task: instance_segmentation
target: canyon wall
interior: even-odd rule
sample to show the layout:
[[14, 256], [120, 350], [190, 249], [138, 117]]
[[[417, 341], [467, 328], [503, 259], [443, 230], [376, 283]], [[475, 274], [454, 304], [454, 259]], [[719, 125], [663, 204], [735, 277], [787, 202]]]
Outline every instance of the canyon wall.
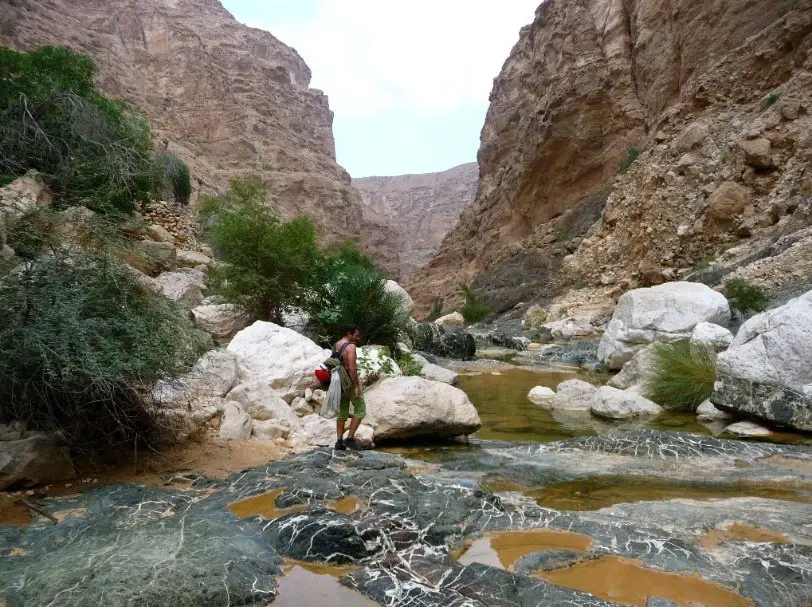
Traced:
[[[442, 243], [436, 257], [412, 278], [410, 290], [423, 313], [440, 297], [449, 306], [459, 303], [456, 284], [470, 281], [501, 313], [522, 302], [551, 299], [573, 289], [591, 289], [608, 293], [691, 275], [699, 262], [720, 247], [732, 247], [774, 229], [776, 239], [806, 227], [809, 131], [812, 2], [808, 0], [673, 0], [549, 0], [538, 7], [534, 22], [525, 28], [494, 84], [478, 157], [481, 176], [477, 197]], [[747, 147], [761, 150], [761, 162], [755, 160]], [[717, 200], [732, 192], [736, 200], [728, 204]]]
[[362, 201], [370, 211], [383, 217], [396, 235], [396, 247], [400, 257], [400, 276], [403, 281], [408, 280], [413, 273], [431, 260], [446, 233], [456, 224], [462, 210], [473, 202], [478, 182], [479, 170], [476, 163], [467, 163], [441, 172], [435, 173], [353, 179], [352, 183], [361, 193]]
[[348, 237], [360, 237], [362, 245], [393, 271], [397, 272], [397, 253], [394, 249], [378, 250], [370, 243], [385, 242], [387, 227], [374, 221], [366, 227], [359, 194], [351, 185], [349, 174], [336, 163], [331, 111], [325, 94], [309, 87], [311, 72], [299, 54], [269, 33], [239, 24], [217, 0], [6, 0], [0, 4], [0, 43], [25, 51], [44, 45], [64, 45], [92, 56], [98, 65], [97, 83], [106, 94], [134, 102], [146, 111], [159, 148], [175, 152], [189, 164], [199, 190], [205, 194], [225, 188], [231, 178], [260, 178], [267, 184], [269, 199], [283, 216], [310, 215], [326, 242], [336, 242]]

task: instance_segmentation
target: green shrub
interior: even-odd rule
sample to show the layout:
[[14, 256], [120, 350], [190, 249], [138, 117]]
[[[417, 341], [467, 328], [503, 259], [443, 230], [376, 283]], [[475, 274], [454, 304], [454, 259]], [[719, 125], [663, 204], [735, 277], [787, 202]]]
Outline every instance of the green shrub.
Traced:
[[408, 326], [409, 314], [404, 308], [400, 296], [385, 289], [387, 276], [355, 247], [347, 243], [344, 247], [324, 257], [317, 270], [312, 276], [312, 285], [305, 307], [310, 315], [311, 327], [325, 346], [331, 346], [343, 333], [343, 327], [350, 323], [360, 326], [363, 343], [382, 345], [397, 353], [398, 343]]
[[396, 361], [404, 376], [419, 376], [422, 370], [423, 365], [409, 353], [405, 353]]
[[743, 279], [737, 278], [725, 281], [724, 292], [730, 303], [731, 307], [745, 315], [749, 313], [757, 313], [765, 311], [769, 300], [767, 295], [762, 288]]
[[691, 345], [689, 339], [671, 343], [655, 344], [652, 367], [643, 380], [644, 392], [648, 398], [664, 407], [678, 410], [693, 411], [712, 394], [716, 373], [716, 369], [714, 353], [708, 348], [700, 345]]
[[215, 292], [240, 305], [257, 318], [279, 322], [282, 313], [286, 308], [303, 305], [309, 282], [319, 259], [315, 231], [309, 219], [302, 217], [287, 221], [281, 220], [272, 209], [265, 204], [265, 188], [262, 182], [246, 183], [233, 181], [229, 192], [204, 200], [202, 211], [204, 232], [221, 262], [210, 273], [209, 277]]
[[781, 92], [772, 92], [767, 98], [765, 102], [765, 109], [766, 109], [777, 103], [781, 96]]
[[99, 212], [131, 212], [134, 201], [149, 199], [155, 187], [150, 128], [142, 115], [131, 105], [107, 98], [97, 92], [93, 83], [95, 68], [91, 59], [63, 48], [45, 47], [29, 53], [19, 53], [0, 46], [0, 186], [34, 168], [41, 172], [62, 206], [85, 206]]
[[90, 453], [103, 451], [122, 443], [141, 438], [148, 442], [159, 436], [163, 422], [151, 400], [151, 390], [156, 380], [174, 377], [211, 345], [210, 339], [191, 325], [183, 311], [175, 304], [139, 283], [133, 272], [105, 254], [74, 253], [69, 257], [61, 253], [27, 263], [23, 271], [10, 273], [0, 280], [0, 381], [0, 421], [25, 420], [32, 429], [58, 432], [71, 447]]
[[172, 199], [176, 202], [187, 205], [192, 191], [189, 167], [177, 155], [170, 153], [164, 153], [155, 157], [154, 161], [156, 176], [157, 195], [164, 200]]
[[625, 173], [640, 155], [640, 150], [636, 148], [632, 147], [627, 150], [626, 155], [620, 163], [619, 166], [619, 173]]
[[468, 325], [481, 321], [493, 312], [490, 308], [480, 296], [473, 291], [470, 285], [460, 284], [459, 288], [466, 301], [465, 305], [459, 310]]
[[434, 304], [428, 316], [427, 322], [432, 322], [443, 316], [443, 309], [444, 305], [442, 300], [438, 299]]

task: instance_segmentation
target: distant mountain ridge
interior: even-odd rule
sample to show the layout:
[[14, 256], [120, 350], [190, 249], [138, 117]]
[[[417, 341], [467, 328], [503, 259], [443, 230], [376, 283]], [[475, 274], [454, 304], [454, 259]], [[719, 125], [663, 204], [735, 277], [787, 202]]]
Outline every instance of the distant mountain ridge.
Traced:
[[362, 202], [375, 214], [384, 217], [396, 236], [400, 262], [400, 279], [406, 282], [416, 270], [430, 261], [447, 232], [454, 227], [462, 210], [474, 201], [479, 175], [479, 169], [477, 163], [466, 163], [441, 172], [392, 176], [377, 176], [353, 179], [352, 184], [360, 191]]

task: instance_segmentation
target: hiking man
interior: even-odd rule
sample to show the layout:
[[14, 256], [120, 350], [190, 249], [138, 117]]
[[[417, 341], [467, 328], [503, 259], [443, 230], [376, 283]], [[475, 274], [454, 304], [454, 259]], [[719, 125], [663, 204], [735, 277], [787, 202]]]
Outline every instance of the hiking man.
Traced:
[[[347, 325], [344, 330], [344, 337], [335, 344], [333, 352], [331, 356], [339, 361], [349, 377], [346, 388], [342, 380], [342, 395], [340, 408], [336, 420], [337, 428], [337, 441], [335, 445], [335, 450], [358, 449], [354, 436], [365, 414], [365, 404], [361, 394], [361, 389], [356, 366], [357, 347], [361, 339], [360, 329], [355, 325]], [[351, 420], [346, 439], [343, 439], [345, 423], [349, 416]], [[352, 416], [348, 415], [351, 403], [353, 409]]]

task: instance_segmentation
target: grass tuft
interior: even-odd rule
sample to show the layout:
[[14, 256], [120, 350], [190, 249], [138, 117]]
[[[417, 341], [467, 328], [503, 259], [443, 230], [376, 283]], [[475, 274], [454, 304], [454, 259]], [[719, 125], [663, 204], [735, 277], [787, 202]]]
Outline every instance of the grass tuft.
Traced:
[[655, 344], [654, 349], [654, 359], [650, 372], [643, 378], [644, 394], [651, 400], [666, 408], [682, 411], [695, 411], [699, 405], [711, 395], [716, 377], [715, 355], [709, 348], [699, 345], [692, 345], [688, 339], [670, 343]]

